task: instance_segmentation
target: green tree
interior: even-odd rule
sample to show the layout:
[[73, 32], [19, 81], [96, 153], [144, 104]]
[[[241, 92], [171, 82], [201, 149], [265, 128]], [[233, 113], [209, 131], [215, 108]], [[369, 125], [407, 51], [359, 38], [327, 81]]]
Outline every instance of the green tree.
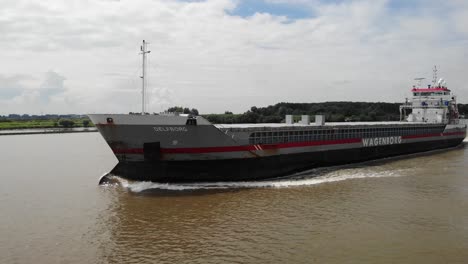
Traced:
[[193, 108], [190, 110], [190, 114], [197, 116], [199, 115], [199, 111], [197, 109]]
[[63, 127], [68, 128], [73, 127], [75, 123], [74, 122], [74, 121], [66, 119], [62, 119], [59, 121], [59, 125]]
[[175, 113], [179, 113], [195, 115], [199, 115], [199, 111], [195, 108], [190, 109], [190, 108], [187, 107], [175, 106], [167, 109], [166, 112]]
[[184, 111], [183, 107], [175, 106], [173, 107], [171, 107], [167, 109], [167, 112], [180, 113], [182, 113]]

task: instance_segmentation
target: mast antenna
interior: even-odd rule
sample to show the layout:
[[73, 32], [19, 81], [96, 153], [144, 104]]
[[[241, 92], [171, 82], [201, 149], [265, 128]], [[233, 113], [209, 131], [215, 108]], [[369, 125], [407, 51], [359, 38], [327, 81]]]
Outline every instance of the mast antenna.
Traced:
[[437, 83], [437, 73], [438, 71], [436, 66], [434, 66], [433, 73], [433, 87], [436, 87]]
[[146, 111], [145, 92], [146, 94], [146, 78], [145, 80], [146, 72], [146, 55], [152, 51], [150, 51], [147, 50], [147, 45], [148, 43], [143, 40], [143, 42], [140, 48], [141, 52], [139, 53], [142, 54], [142, 76], [140, 76], [142, 79], [142, 115], [145, 115]]

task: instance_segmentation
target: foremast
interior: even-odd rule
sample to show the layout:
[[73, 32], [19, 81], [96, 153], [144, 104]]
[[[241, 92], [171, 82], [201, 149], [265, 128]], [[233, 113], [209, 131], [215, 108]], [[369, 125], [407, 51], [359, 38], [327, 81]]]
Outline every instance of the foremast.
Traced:
[[147, 50], [147, 44], [148, 44], [144, 39], [143, 42], [140, 48], [141, 52], [140, 53], [142, 56], [142, 76], [140, 76], [142, 80], [142, 110], [141, 114], [144, 115], [146, 114], [146, 68], [146, 55], [152, 52]]

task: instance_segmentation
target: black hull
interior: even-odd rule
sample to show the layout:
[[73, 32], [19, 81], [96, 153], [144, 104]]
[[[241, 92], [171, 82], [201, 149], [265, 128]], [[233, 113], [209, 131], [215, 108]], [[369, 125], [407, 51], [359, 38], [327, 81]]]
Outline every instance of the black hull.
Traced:
[[463, 140], [461, 137], [456, 139], [451, 139], [413, 143], [360, 148], [341, 150], [335, 150], [284, 155], [260, 158], [237, 159], [225, 160], [189, 161], [125, 162], [119, 162], [110, 174], [134, 180], [144, 181], [165, 182], [203, 182], [226, 181], [237, 181], [258, 180], [272, 178], [289, 175], [298, 172], [318, 167], [347, 164], [414, 153], [446, 148], [454, 147], [460, 144]]

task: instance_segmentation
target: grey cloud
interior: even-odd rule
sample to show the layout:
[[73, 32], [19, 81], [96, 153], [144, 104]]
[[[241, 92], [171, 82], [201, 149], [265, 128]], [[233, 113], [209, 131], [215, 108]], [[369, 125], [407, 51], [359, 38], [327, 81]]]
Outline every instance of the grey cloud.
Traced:
[[[0, 4], [3, 9], [0, 13], [1, 20], [0, 27], [0, 47], [9, 48], [21, 48], [38, 52], [46, 52], [64, 50], [87, 50], [97, 47], [107, 48], [112, 47], [118, 47], [130, 39], [138, 39], [146, 34], [157, 33], [159, 41], [170, 39], [168, 33], [159, 31], [153, 27], [152, 21], [162, 19], [167, 21], [176, 20], [174, 14], [163, 9], [155, 9], [150, 11], [136, 3], [133, 9], [118, 1], [72, 2], [62, 2], [50, 3], [50, 5], [18, 0], [19, 4], [12, 2]], [[154, 8], [151, 4], [147, 4], [149, 9]], [[141, 30], [148, 32], [141, 34]]]
[[48, 102], [52, 96], [58, 95], [64, 93], [66, 90], [64, 86], [64, 82], [66, 79], [65, 77], [53, 71], [46, 72], [45, 81], [41, 84], [39, 91], [40, 96], [40, 100], [43, 102]]
[[33, 79], [33, 77], [25, 75], [16, 75], [8, 76], [0, 75], [0, 99], [5, 100], [11, 99], [17, 96], [19, 96], [27, 89], [26, 86], [21, 82]]

